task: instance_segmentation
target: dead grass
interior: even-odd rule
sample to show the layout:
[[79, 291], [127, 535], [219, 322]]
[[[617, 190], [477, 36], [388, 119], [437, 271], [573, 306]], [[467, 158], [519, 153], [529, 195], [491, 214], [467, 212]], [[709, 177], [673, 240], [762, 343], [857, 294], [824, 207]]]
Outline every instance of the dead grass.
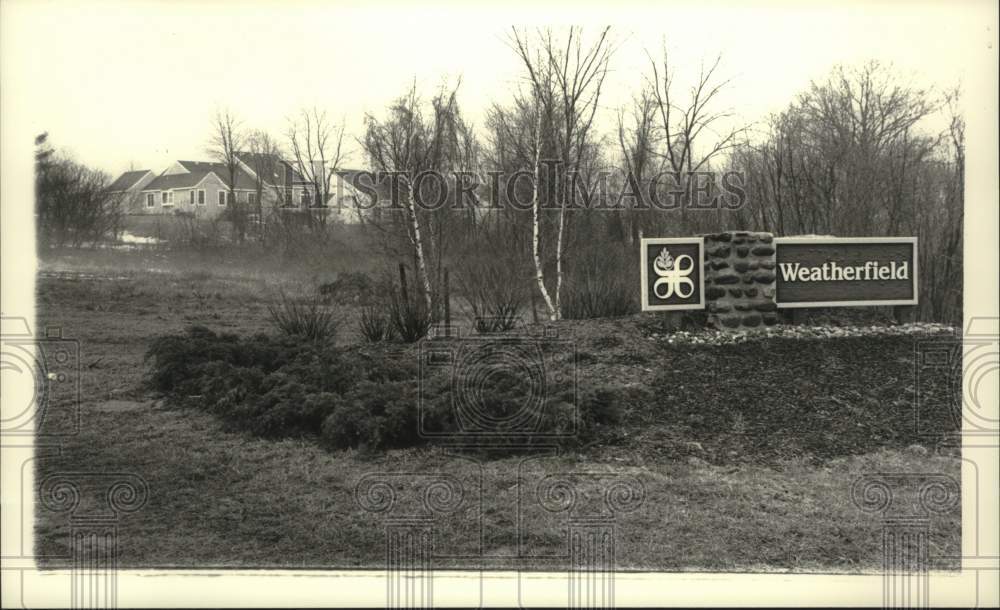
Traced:
[[[637, 479], [646, 493], [640, 508], [617, 518], [617, 564], [621, 569], [852, 572], [878, 569], [881, 561], [880, 517], [860, 512], [851, 502], [850, 489], [858, 475], [875, 472], [940, 472], [959, 479], [959, 457], [914, 450], [885, 450], [813, 464], [809, 459], [784, 459], [768, 465], [734, 463], [720, 465], [648, 451], [660, 441], [653, 434], [636, 446], [596, 448], [586, 453], [528, 460], [509, 458], [478, 463], [434, 449], [400, 450], [370, 457], [350, 451], [330, 453], [307, 441], [266, 441], [226, 430], [207, 414], [166, 409], [148, 401], [139, 388], [143, 373], [142, 358], [151, 336], [181, 332], [192, 323], [246, 334], [268, 330], [266, 303], [282, 282], [259, 278], [223, 278], [199, 273], [150, 275], [135, 273], [126, 280], [82, 281], [43, 278], [39, 284], [39, 325], [61, 325], [64, 335], [81, 341], [82, 420], [80, 433], [67, 439], [60, 454], [39, 460], [36, 481], [53, 472], [132, 472], [146, 479], [151, 494], [143, 509], [120, 520], [121, 567], [383, 567], [385, 517], [363, 511], [354, 500], [354, 487], [363, 476], [372, 472], [447, 473], [461, 482], [466, 493], [459, 511], [437, 521], [439, 566], [493, 568], [517, 566], [552, 570], [565, 568], [568, 516], [543, 510], [529, 492], [542, 476], [568, 472]], [[623, 386], [641, 386], [657, 363], [655, 350], [610, 321], [586, 322], [583, 352], [590, 354], [589, 375], [613, 375]], [[66, 515], [37, 510], [37, 553], [67, 556]], [[958, 556], [960, 549], [960, 510], [932, 519], [931, 557]], [[400, 502], [411, 501], [420, 476], [415, 474], [397, 481]], [[582, 484], [581, 505], [593, 507], [600, 485]], [[146, 402], [141, 407], [108, 407], [105, 401], [122, 398]], [[356, 325], [352, 318], [339, 341], [353, 342]], [[529, 559], [514, 562], [519, 545], [528, 551]], [[297, 288], [304, 293], [312, 288], [304, 282]], [[48, 565], [66, 565], [53, 558]]]

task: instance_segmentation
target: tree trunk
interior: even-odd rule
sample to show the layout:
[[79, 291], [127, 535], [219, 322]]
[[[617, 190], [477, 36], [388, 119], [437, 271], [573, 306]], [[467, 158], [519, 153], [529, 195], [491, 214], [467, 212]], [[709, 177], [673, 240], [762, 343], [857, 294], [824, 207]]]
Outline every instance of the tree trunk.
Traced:
[[534, 171], [532, 209], [533, 213], [532, 222], [532, 251], [536, 274], [536, 282], [546, 305], [550, 319], [557, 320], [557, 311], [544, 284], [544, 274], [539, 252], [540, 231], [539, 226], [539, 211], [538, 190], [540, 155], [541, 110], [537, 109], [536, 121], [535, 142]]
[[428, 312], [432, 312], [432, 306], [431, 287], [425, 259], [423, 245], [420, 232], [419, 220], [414, 208], [414, 203], [412, 187], [412, 183], [408, 179], [407, 190], [407, 200], [406, 209], [412, 230], [411, 238], [413, 243], [415, 257], [419, 279], [421, 283], [424, 299]]
[[567, 202], [564, 200], [560, 209], [556, 249], [556, 277], [555, 300], [555, 309], [553, 319], [561, 319], [561, 289], [563, 278], [562, 260], [563, 248], [563, 240], [565, 225], [565, 214]]

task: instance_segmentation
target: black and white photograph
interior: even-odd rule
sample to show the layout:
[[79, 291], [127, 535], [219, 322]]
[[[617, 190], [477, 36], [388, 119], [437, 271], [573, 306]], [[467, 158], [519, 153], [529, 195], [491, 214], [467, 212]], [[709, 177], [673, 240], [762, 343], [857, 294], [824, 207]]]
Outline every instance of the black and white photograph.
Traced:
[[1, 107], [3, 607], [362, 606], [366, 607], [927, 606], [989, 607], [998, 601], [998, 388], [1000, 376], [997, 6], [995, 2], [754, 2], [406, 4], [328, 1], [0, 0]]

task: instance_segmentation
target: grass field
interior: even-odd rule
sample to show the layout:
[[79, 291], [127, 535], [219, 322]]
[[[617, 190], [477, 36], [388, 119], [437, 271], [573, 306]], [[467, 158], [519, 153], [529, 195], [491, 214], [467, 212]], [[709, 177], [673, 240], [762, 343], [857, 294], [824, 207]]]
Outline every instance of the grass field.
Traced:
[[[43, 266], [38, 285], [38, 326], [56, 326], [80, 344], [81, 416], [79, 432], [68, 437], [59, 454], [39, 460], [36, 481], [57, 472], [135, 473], [148, 483], [149, 499], [140, 511], [120, 518], [121, 567], [383, 567], [386, 519], [416, 512], [438, 472], [459, 483], [463, 492], [456, 509], [434, 520], [436, 563], [443, 566], [566, 568], [569, 520], [600, 509], [602, 495], [614, 481], [635, 481], [643, 496], [634, 511], [616, 514], [616, 559], [620, 569], [841, 572], [876, 570], [881, 564], [880, 516], [863, 513], [851, 502], [851, 486], [861, 474], [887, 472], [940, 473], [959, 479], [960, 459], [955, 449], [917, 445], [901, 431], [912, 397], [900, 393], [912, 375], [912, 341], [884, 342], [866, 356], [864, 339], [830, 344], [808, 358], [795, 358], [795, 342], [711, 348], [675, 346], [648, 330], [647, 319], [558, 323], [560, 333], [576, 336], [578, 374], [609, 380], [632, 390], [619, 440], [560, 455], [470, 459], [436, 447], [393, 450], [374, 455], [350, 450], [330, 452], [308, 439], [264, 440], [229, 428], [208, 413], [168, 407], [143, 390], [145, 353], [153, 336], [182, 332], [191, 324], [238, 333], [270, 332], [266, 307], [279, 291], [313, 291], [310, 281], [200, 269], [186, 272], [167, 265], [157, 274], [117, 267], [111, 278], [46, 275], [51, 271], [73, 271], [71, 259]], [[788, 373], [787, 387], [775, 388], [769, 411], [755, 408], [752, 373], [738, 369], [748, 354], [762, 351]], [[37, 513], [37, 554], [51, 556], [46, 565], [64, 565], [69, 552], [67, 516], [40, 509]], [[355, 496], [356, 485], [371, 473], [386, 473], [399, 503], [390, 515], [362, 510]], [[550, 474], [572, 478], [580, 502], [573, 515], [545, 509], [534, 493]], [[960, 510], [956, 508], [931, 520], [930, 557], [958, 556], [960, 548]], [[885, 387], [858, 383], [852, 373], [883, 366]], [[356, 342], [355, 312], [347, 307], [341, 343]], [[66, 432], [55, 419], [43, 425], [42, 432]], [[957, 568], [957, 559], [938, 566]]]

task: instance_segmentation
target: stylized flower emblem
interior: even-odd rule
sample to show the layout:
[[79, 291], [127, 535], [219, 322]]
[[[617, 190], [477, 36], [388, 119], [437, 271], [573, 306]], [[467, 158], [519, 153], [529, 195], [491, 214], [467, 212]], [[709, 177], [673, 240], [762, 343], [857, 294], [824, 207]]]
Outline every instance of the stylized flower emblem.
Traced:
[[[665, 247], [653, 261], [653, 269], [659, 279], [654, 282], [653, 291], [656, 296], [661, 299], [666, 299], [676, 294], [681, 298], [689, 298], [694, 292], [694, 282], [688, 277], [694, 269], [693, 259], [687, 255], [681, 255], [675, 260]], [[661, 287], [665, 288], [664, 293], [660, 291]]]

